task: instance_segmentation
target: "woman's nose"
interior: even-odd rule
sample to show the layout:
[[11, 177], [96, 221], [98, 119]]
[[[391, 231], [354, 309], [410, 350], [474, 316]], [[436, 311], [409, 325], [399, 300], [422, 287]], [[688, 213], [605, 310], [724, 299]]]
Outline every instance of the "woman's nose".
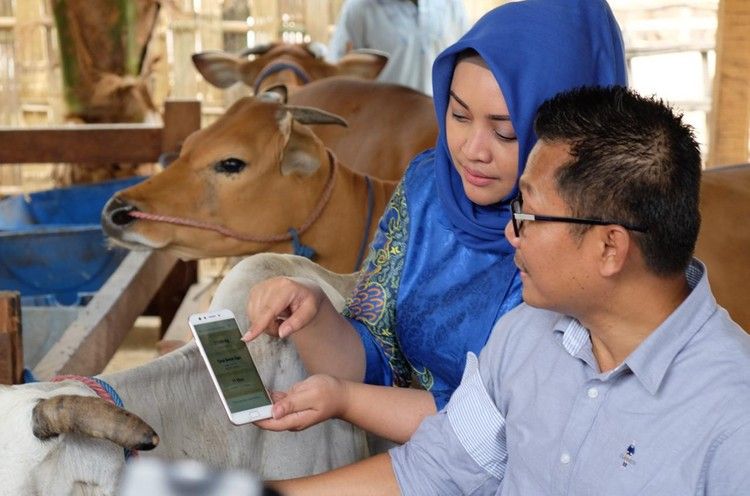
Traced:
[[492, 159], [488, 141], [488, 136], [480, 130], [471, 130], [464, 143], [463, 152], [468, 159], [486, 163]]

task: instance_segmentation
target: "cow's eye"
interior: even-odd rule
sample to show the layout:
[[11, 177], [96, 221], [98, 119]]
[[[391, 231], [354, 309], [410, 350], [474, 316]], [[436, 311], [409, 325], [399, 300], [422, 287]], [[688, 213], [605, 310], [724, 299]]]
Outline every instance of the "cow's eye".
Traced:
[[216, 172], [228, 174], [234, 174], [238, 173], [243, 170], [246, 166], [246, 162], [240, 159], [236, 158], [230, 158], [221, 160], [214, 165], [214, 169]]

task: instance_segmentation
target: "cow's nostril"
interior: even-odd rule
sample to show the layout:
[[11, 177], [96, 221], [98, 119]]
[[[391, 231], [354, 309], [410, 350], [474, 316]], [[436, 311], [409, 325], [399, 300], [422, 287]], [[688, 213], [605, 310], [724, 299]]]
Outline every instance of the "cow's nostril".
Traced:
[[130, 212], [137, 210], [133, 207], [126, 207], [115, 210], [111, 215], [111, 219], [112, 223], [118, 226], [126, 225], [135, 221], [135, 218], [130, 215]]

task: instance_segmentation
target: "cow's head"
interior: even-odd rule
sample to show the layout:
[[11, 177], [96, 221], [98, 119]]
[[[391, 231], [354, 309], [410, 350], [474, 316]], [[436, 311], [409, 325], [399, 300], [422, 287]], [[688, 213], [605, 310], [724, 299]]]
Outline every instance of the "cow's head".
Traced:
[[238, 82], [242, 82], [255, 90], [255, 94], [259, 94], [269, 87], [279, 84], [284, 84], [291, 88], [297, 87], [322, 78], [341, 75], [371, 79], [375, 79], [389, 59], [385, 53], [368, 50], [348, 52], [335, 65], [324, 60], [324, 47], [317, 43], [301, 44], [272, 43], [249, 48], [239, 55], [218, 51], [211, 51], [193, 54], [192, 59], [197, 69], [210, 84], [220, 88], [226, 88]]
[[177, 159], [162, 172], [135, 186], [119, 192], [107, 204], [102, 213], [102, 224], [105, 231], [115, 243], [133, 249], [144, 248], [165, 249], [183, 258], [219, 257], [273, 250], [277, 247], [289, 246], [288, 230], [305, 224], [332, 183], [332, 167], [329, 153], [323, 144], [305, 124], [347, 124], [339, 117], [316, 109], [287, 106], [280, 98], [265, 94], [260, 97], [247, 97], [238, 101], [213, 124], [192, 134], [185, 142]]

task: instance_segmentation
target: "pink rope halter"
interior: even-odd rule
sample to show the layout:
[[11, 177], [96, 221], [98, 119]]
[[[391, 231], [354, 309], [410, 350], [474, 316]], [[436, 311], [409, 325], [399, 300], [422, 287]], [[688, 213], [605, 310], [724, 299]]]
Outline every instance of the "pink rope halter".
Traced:
[[[294, 239], [290, 232], [267, 236], [257, 236], [240, 233], [230, 228], [217, 224], [181, 217], [153, 214], [135, 210], [127, 213], [132, 217], [139, 219], [185, 226], [214, 231], [228, 237], [240, 240], [265, 244], [274, 242], [287, 241]], [[335, 178], [336, 161], [330, 152], [328, 153], [330, 165], [329, 175], [323, 192], [315, 207], [304, 223], [296, 231], [297, 235], [301, 235], [319, 218], [332, 195]]]

